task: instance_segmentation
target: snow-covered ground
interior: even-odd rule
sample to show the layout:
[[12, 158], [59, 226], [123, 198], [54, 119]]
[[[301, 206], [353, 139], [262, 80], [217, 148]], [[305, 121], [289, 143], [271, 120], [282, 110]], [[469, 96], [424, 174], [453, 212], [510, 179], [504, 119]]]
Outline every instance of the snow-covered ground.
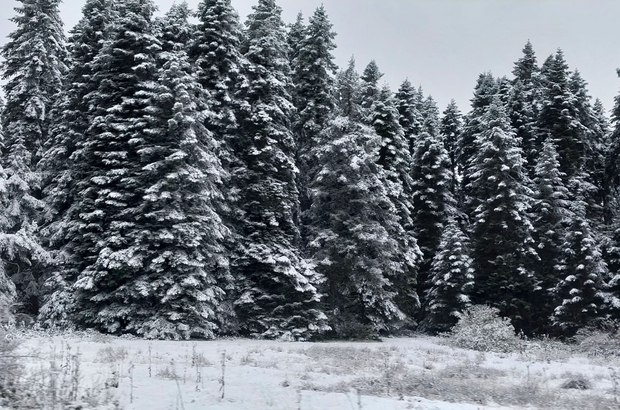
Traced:
[[[59, 374], [78, 363], [80, 396], [92, 387], [109, 391], [108, 408], [116, 401], [120, 408], [140, 410], [198, 409], [245, 410], [279, 409], [286, 410], [392, 410], [408, 409], [441, 410], [540, 409], [619, 409], [617, 386], [620, 376], [619, 361], [611, 357], [589, 358], [572, 354], [568, 348], [530, 347], [518, 353], [507, 354], [483, 353], [450, 347], [431, 337], [391, 338], [378, 342], [298, 343], [233, 339], [229, 340], [176, 342], [136, 340], [97, 336], [42, 337], [30, 335], [20, 349], [31, 356], [31, 372], [56, 361]], [[584, 378], [591, 385], [589, 390], [564, 389], [560, 387], [566, 380]]]

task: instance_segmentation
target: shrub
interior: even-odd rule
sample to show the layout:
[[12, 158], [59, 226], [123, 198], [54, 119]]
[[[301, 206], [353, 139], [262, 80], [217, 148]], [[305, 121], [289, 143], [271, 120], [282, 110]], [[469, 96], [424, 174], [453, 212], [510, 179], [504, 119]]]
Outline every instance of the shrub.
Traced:
[[515, 331], [509, 319], [499, 317], [499, 310], [488, 306], [479, 305], [475, 305], [465, 312], [459, 321], [448, 335], [448, 341], [455, 346], [462, 348], [485, 352], [496, 352], [507, 353], [521, 350], [523, 341], [515, 335]]

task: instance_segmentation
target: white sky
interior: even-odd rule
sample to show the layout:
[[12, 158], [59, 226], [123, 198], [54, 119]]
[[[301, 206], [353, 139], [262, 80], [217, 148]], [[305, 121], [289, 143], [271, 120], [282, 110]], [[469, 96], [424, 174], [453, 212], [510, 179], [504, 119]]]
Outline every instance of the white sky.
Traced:
[[[422, 87], [437, 100], [442, 111], [452, 97], [463, 111], [468, 111], [469, 103], [478, 73], [491, 70], [496, 76], [510, 75], [514, 61], [520, 58], [522, 49], [528, 38], [532, 42], [540, 64], [559, 47], [563, 49], [571, 69], [579, 69], [587, 82], [592, 96], [600, 98], [609, 110], [612, 106], [614, 97], [620, 88], [620, 81], [614, 72], [620, 65], [620, 52], [618, 48], [620, 5], [619, 0], [278, 0], [278, 4], [283, 8], [285, 21], [292, 22], [300, 10], [307, 18], [319, 5], [324, 4], [337, 35], [336, 63], [344, 67], [351, 55], [355, 55], [360, 72], [371, 59], [376, 60], [388, 83], [396, 90], [405, 77]], [[15, 28], [7, 19], [13, 15], [12, 8], [18, 3], [14, 0], [0, 0], [0, 44], [5, 43], [5, 36]], [[63, 0], [60, 11], [68, 29], [79, 20], [84, 0]], [[232, 0], [243, 21], [257, 0]], [[174, 0], [155, 0], [163, 13], [169, 8]], [[199, 0], [186, 0], [194, 10]]]

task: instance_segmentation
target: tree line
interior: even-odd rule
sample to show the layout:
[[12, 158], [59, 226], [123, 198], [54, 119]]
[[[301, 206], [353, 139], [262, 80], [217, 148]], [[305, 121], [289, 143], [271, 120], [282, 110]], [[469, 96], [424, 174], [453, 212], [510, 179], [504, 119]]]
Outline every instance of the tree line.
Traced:
[[592, 102], [584, 78], [568, 66], [560, 49], [540, 65], [529, 41], [509, 78], [483, 72], [477, 80], [469, 112], [463, 116], [453, 100], [441, 114], [433, 98], [407, 80], [393, 93], [374, 60], [359, 73], [353, 58], [343, 70], [334, 64], [335, 34], [324, 7], [287, 26], [275, 0], [259, 0], [243, 25], [229, 0], [202, 0], [195, 12], [184, 3], [176, 4], [162, 17], [156, 17], [153, 0], [87, 0], [79, 23], [65, 36], [56, 0], [21, 0], [12, 20], [17, 27], [1, 50], [5, 100], [1, 109], [0, 204], [0, 305], [36, 316], [42, 326], [93, 328], [104, 332], [162, 339], [211, 338], [224, 335], [301, 340], [335, 337], [368, 338], [417, 330], [447, 332], [473, 303], [494, 306], [525, 335], [572, 336], [578, 329], [617, 318], [620, 305], [620, 248], [619, 209], [620, 97], [610, 122], [600, 101]]

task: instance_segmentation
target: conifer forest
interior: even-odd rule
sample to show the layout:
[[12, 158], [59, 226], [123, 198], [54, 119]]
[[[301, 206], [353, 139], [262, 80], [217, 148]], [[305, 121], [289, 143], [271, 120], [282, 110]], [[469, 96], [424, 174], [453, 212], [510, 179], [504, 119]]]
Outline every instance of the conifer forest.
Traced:
[[257, 0], [252, 13], [242, 22], [229, 0], [201, 0], [196, 11], [181, 2], [157, 18], [153, 0], [87, 0], [79, 23], [66, 34], [57, 0], [20, 0], [11, 20], [17, 25], [0, 51], [3, 86], [0, 120], [0, 319], [16, 314], [33, 316], [41, 327], [86, 328], [117, 335], [129, 334], [151, 339], [181, 339], [229, 336], [293, 340], [378, 337], [420, 331], [436, 333], [448, 332], [471, 305], [490, 305], [511, 321], [516, 330], [528, 336], [572, 337], [581, 328], [620, 318], [620, 96], [609, 119], [600, 100], [592, 99], [579, 70], [569, 67], [561, 50], [540, 60], [529, 40], [506, 77], [484, 72], [476, 80], [470, 107], [458, 107], [453, 100], [444, 110], [411, 79], [392, 91], [375, 61], [339, 67], [334, 63], [335, 31], [323, 6], [293, 22], [284, 22], [276, 0]]

